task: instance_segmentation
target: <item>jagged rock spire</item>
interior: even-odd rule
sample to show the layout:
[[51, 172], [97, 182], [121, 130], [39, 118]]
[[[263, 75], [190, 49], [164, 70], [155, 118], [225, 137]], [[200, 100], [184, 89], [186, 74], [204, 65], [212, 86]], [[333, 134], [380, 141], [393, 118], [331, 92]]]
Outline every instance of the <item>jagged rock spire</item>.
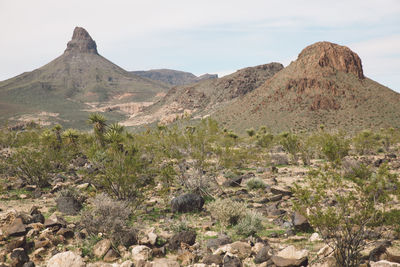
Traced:
[[97, 46], [95, 42], [84, 28], [80, 27], [76, 27], [74, 30], [73, 35], [71, 41], [68, 42], [67, 47], [67, 48], [64, 53], [68, 54], [71, 53], [81, 53], [98, 54], [97, 50]]

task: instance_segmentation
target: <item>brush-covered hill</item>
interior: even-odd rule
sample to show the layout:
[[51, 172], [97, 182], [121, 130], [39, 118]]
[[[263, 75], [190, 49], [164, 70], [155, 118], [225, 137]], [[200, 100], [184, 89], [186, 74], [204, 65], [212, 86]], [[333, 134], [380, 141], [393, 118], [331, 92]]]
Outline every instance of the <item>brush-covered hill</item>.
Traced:
[[199, 76], [197, 76], [191, 73], [169, 69], [153, 69], [155, 70], [141, 71], [135, 71], [131, 72], [131, 73], [147, 78], [165, 83], [170, 85], [175, 86], [185, 85], [198, 82], [203, 80], [214, 79], [218, 78], [218, 74], [206, 74]]
[[[31, 72], [27, 72], [13, 78], [0, 82], [0, 119], [20, 119], [22, 114], [31, 114], [27, 117], [44, 115], [44, 120], [49, 119], [67, 125], [80, 126], [87, 117], [87, 110], [110, 104], [116, 110], [115, 104], [134, 102], [152, 102], [165, 93], [169, 89], [168, 85], [136, 75], [124, 70], [100, 55], [97, 50], [97, 45], [85, 29], [76, 26], [71, 40], [63, 54], [44, 66]], [[118, 119], [124, 118], [119, 114]]]
[[214, 113], [214, 117], [228, 127], [243, 133], [245, 129], [252, 127], [266, 126], [275, 132], [291, 130], [314, 130], [322, 124], [329, 129], [359, 130], [367, 128], [394, 127], [400, 127], [400, 94], [364, 76], [361, 60], [358, 55], [346, 47], [327, 42], [319, 42], [305, 48], [299, 55], [297, 59], [258, 88], [231, 104], [223, 107]]
[[219, 107], [227, 105], [233, 100], [250, 92], [261, 85], [276, 73], [283, 69], [283, 65], [279, 63], [271, 63], [252, 67], [244, 68], [230, 75], [221, 78], [204, 80], [193, 84], [182, 86], [173, 87], [162, 99], [152, 105], [147, 107], [141, 112], [134, 115], [122, 124], [129, 126], [135, 126], [155, 122], [170, 123], [186, 114], [190, 114], [196, 118], [211, 114]]

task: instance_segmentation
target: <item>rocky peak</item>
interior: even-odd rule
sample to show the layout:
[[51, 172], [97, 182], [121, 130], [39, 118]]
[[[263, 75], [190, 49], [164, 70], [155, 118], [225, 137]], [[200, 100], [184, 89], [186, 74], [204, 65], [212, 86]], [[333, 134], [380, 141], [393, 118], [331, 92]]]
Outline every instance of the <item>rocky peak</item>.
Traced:
[[73, 35], [71, 41], [69, 41], [67, 45], [67, 50], [66, 48], [65, 53], [83, 53], [98, 54], [97, 50], [97, 46], [95, 42], [84, 28], [78, 27], [77, 26], [74, 30]]
[[298, 57], [298, 60], [302, 60], [306, 65], [310, 66], [318, 66], [322, 68], [331, 68], [332, 70], [341, 71], [348, 73], [352, 73], [360, 79], [364, 79], [364, 78], [361, 60], [359, 56], [347, 47], [328, 42], [318, 42], [311, 45], [302, 50]]

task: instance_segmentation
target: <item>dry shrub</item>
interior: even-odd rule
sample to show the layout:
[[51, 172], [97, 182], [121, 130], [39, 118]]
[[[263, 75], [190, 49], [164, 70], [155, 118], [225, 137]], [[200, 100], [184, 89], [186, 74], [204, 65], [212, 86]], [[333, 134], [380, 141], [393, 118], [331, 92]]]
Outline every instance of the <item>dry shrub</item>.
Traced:
[[245, 203], [237, 202], [227, 198], [225, 199], [217, 199], [216, 201], [212, 202], [207, 205], [207, 209], [211, 212], [212, 216], [216, 218], [223, 226], [236, 225], [239, 221], [246, 213], [246, 207]]
[[100, 233], [104, 234], [116, 244], [122, 244], [126, 246], [134, 244], [137, 238], [137, 231], [128, 225], [131, 214], [132, 216], [132, 211], [127, 202], [114, 200], [105, 194], [98, 194], [93, 200], [93, 207], [82, 212], [81, 224], [85, 227], [89, 234], [96, 235]]

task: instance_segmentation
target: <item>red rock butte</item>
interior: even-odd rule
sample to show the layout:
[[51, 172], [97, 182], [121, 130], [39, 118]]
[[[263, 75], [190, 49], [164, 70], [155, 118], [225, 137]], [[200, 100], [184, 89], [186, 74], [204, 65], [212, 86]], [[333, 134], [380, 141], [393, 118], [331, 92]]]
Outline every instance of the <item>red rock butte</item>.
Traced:
[[93, 40], [89, 34], [84, 28], [80, 27], [76, 27], [74, 30], [73, 35], [71, 41], [68, 42], [67, 47], [64, 53], [66, 54], [77, 53], [81, 53], [98, 54], [96, 42]]
[[354, 52], [347, 47], [332, 43], [328, 42], [318, 42], [303, 49], [301, 53], [299, 54], [298, 59], [299, 60], [305, 61], [307, 65], [313, 66], [318, 65], [322, 68], [330, 68], [333, 70], [341, 71], [353, 74], [360, 79], [364, 79], [363, 69], [360, 57]]

